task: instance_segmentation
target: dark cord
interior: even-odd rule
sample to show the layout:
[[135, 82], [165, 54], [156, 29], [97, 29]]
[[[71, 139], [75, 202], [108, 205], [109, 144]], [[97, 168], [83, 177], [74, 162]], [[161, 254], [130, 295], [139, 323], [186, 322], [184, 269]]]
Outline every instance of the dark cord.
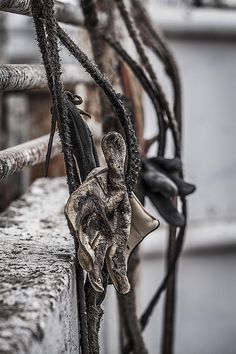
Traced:
[[[60, 60], [58, 52], [56, 20], [54, 14], [54, 4], [53, 0], [48, 0], [43, 3], [37, 0], [32, 0], [31, 5], [38, 43], [42, 56], [47, 76], [49, 89], [52, 97], [53, 107], [52, 131], [50, 143], [51, 143], [55, 129], [55, 123], [57, 119], [64, 157], [68, 181], [68, 187], [71, 194], [78, 186], [79, 182], [73, 155], [71, 143], [71, 137], [68, 118], [66, 102], [66, 98], [60, 76], [61, 72]], [[87, 323], [84, 289], [84, 284], [83, 272], [76, 258], [76, 273], [78, 297], [79, 319], [78, 325], [81, 332], [81, 346], [83, 354], [89, 354], [88, 348]], [[78, 248], [78, 243], [74, 234], [75, 247], [76, 253]], [[50, 144], [49, 146], [49, 154], [50, 152]]]
[[128, 164], [126, 174], [126, 180], [127, 188], [130, 195], [136, 184], [140, 168], [140, 161], [137, 140], [132, 121], [124, 106], [121, 95], [116, 93], [111, 84], [107, 78], [91, 60], [87, 56], [72, 40], [61, 27], [57, 23], [57, 34], [62, 43], [69, 51], [80, 63], [84, 68], [101, 88], [104, 92], [108, 98], [112, 105], [124, 129], [127, 144], [128, 152]]

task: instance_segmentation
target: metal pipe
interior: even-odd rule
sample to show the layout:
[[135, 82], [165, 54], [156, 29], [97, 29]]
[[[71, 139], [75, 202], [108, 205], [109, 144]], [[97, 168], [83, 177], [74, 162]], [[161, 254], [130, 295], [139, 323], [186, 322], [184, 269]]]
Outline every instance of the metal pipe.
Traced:
[[[0, 180], [1, 180], [22, 170], [26, 167], [35, 165], [41, 163], [45, 161], [49, 138], [49, 134], [43, 136], [19, 145], [0, 151]], [[61, 145], [58, 133], [56, 133], [54, 139], [52, 149], [51, 157], [58, 155], [61, 151]]]
[[[55, 1], [55, 10], [56, 18], [61, 22], [68, 24], [79, 26], [83, 26], [84, 22], [83, 16], [79, 6], [74, 6], [70, 4], [65, 4], [59, 1]], [[31, 1], [29, 0], [0, 0], [0, 11], [3, 11], [18, 14], [29, 16], [31, 16]]]
[[[33, 65], [17, 64], [5, 64], [0, 66], [0, 90], [7, 91], [32, 89], [36, 89], [43, 88], [47, 87], [47, 81], [44, 66], [35, 64]], [[70, 85], [72, 86], [78, 83], [84, 83], [90, 81], [89, 77], [81, 70], [79, 66], [73, 65], [64, 65], [63, 70], [62, 79], [65, 85]]]

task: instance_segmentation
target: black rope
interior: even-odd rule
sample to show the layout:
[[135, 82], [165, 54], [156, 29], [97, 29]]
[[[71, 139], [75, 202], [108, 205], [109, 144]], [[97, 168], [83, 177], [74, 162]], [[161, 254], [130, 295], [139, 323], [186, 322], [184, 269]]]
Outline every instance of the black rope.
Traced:
[[[34, 21], [38, 43], [42, 56], [47, 76], [49, 89], [51, 94], [53, 104], [52, 115], [52, 129], [49, 144], [48, 154], [50, 154], [50, 144], [52, 144], [53, 135], [55, 130], [55, 125], [57, 120], [66, 169], [68, 182], [69, 191], [71, 193], [78, 187], [79, 183], [75, 162], [73, 156], [73, 151], [71, 143], [71, 138], [67, 107], [67, 102], [60, 76], [61, 72], [60, 60], [58, 52], [56, 20], [54, 14], [54, 4], [53, 0], [48, 0], [43, 3], [37, 0], [32, 0], [31, 5], [32, 13]], [[76, 275], [78, 296], [77, 300], [78, 302], [79, 322], [78, 324], [81, 335], [81, 346], [83, 354], [88, 354], [88, 348], [87, 323], [85, 299], [84, 288], [84, 280], [83, 271], [78, 262], [77, 257], [75, 263], [76, 269]], [[74, 234], [75, 247], [76, 253], [78, 248], [78, 243]]]
[[[32, 14], [36, 32], [38, 44], [41, 52], [46, 73], [48, 85], [52, 100], [53, 100], [53, 95], [54, 85], [53, 78], [51, 74], [51, 64], [49, 60], [48, 46], [46, 38], [46, 34], [43, 22], [41, 18], [42, 16], [42, 5], [41, 1], [37, 2], [32, 0], [31, 5], [32, 3]], [[44, 175], [47, 176], [48, 172], [53, 140], [56, 128], [56, 116], [52, 109], [51, 126], [47, 152], [46, 156], [45, 169]]]
[[[53, 81], [50, 72], [55, 70], [48, 59], [51, 54], [52, 63], [60, 65], [57, 44], [55, 46], [55, 29], [59, 38], [67, 48], [78, 60], [85, 69], [93, 78], [106, 94], [114, 108], [125, 130], [129, 154], [128, 166], [126, 174], [126, 182], [130, 193], [133, 189], [137, 179], [139, 164], [138, 151], [135, 133], [131, 120], [124, 107], [120, 95], [116, 93], [107, 79], [80, 49], [60, 27], [56, 22], [53, 11], [53, 0], [48, 1], [48, 2], [48, 10], [46, 16], [45, 26], [48, 38], [49, 46], [48, 44], [49, 54], [47, 52], [46, 41], [46, 36], [40, 29], [44, 28], [43, 23], [40, 18], [41, 16], [41, 10], [34, 17], [36, 30], [41, 51], [46, 71], [55, 111], [55, 116], [53, 110], [52, 119], [52, 131], [55, 131], [56, 119], [54, 117], [58, 117], [59, 131], [62, 141], [63, 149], [65, 156], [69, 156], [66, 165], [68, 172], [68, 184], [73, 186], [73, 180], [76, 180], [75, 170], [73, 167], [73, 160], [72, 149], [70, 143], [70, 133], [68, 130], [68, 124], [66, 110], [66, 101], [60, 79], [60, 70], [57, 71]], [[167, 282], [175, 267], [176, 262], [181, 251], [184, 235], [185, 225], [179, 232], [176, 242], [176, 249], [175, 256], [160, 286], [141, 317], [140, 322], [143, 330], [144, 329], [153, 310], [160, 297], [161, 293], [166, 289]], [[139, 53], [143, 63], [156, 89], [161, 97], [161, 103], [166, 112], [173, 135], [176, 147], [177, 145], [177, 139], [174, 134], [176, 133], [176, 126], [170, 115], [171, 113], [168, 106], [168, 102], [162, 94], [162, 90], [152, 69], [149, 65], [149, 61], [145, 61], [146, 58], [140, 48], [140, 41], [137, 41], [137, 33], [132, 33], [132, 27], [128, 27], [127, 22], [127, 14], [123, 13], [123, 18], [126, 19], [126, 24], [129, 31], [136, 39], [136, 47]], [[129, 57], [125, 59], [124, 53], [119, 48], [120, 54], [127, 63], [133, 68], [133, 72], [142, 77], [143, 86], [145, 82], [146, 91], [153, 92], [153, 87], [137, 65], [135, 69], [134, 60], [132, 63]], [[186, 217], [186, 203], [183, 199], [183, 213]], [[122, 1], [116, 0], [120, 7], [122, 9]], [[117, 50], [117, 46], [113, 44], [113, 48]], [[32, 0], [32, 2], [39, 3], [35, 0]], [[177, 155], [181, 153], [177, 151]]]
[[[180, 228], [178, 235], [176, 239], [176, 243], [175, 254], [173, 259], [168, 268], [168, 270], [154, 294], [152, 298], [144, 311], [140, 317], [139, 321], [142, 331], [144, 331], [156, 306], [158, 303], [162, 294], [166, 289], [168, 284], [168, 282], [175, 269], [180, 253], [181, 255], [182, 248], [184, 241], [185, 232], [187, 220], [187, 210], [186, 199], [182, 197], [182, 206], [183, 214], [185, 218], [185, 224], [184, 226]], [[123, 351], [123, 354], [127, 354], [131, 352], [134, 345], [130, 342], [128, 342]]]
[[[130, 330], [126, 331], [126, 334], [135, 345], [133, 353], [146, 354], [145, 345], [142, 336], [141, 330], [136, 312], [136, 307], [134, 285], [132, 274], [136, 270], [131, 266], [134, 258], [133, 254], [129, 264], [128, 276], [132, 289], [126, 296], [118, 296], [120, 313], [125, 324], [129, 323], [128, 326]], [[82, 0], [81, 2], [85, 19], [85, 24], [89, 31], [93, 50], [94, 59], [99, 68], [104, 72], [107, 68], [107, 64], [104, 60], [104, 54], [103, 50], [105, 50], [106, 59], [109, 51], [103, 37], [100, 35], [96, 4], [94, 0]], [[110, 118], [112, 114], [110, 107], [107, 103], [107, 98], [102, 94], [100, 98], [101, 102], [101, 111], [103, 126], [103, 130], [114, 128], [113, 122]], [[105, 4], [106, 13], [109, 19], [105, 26], [103, 29], [105, 33], [109, 33], [109, 36], [115, 40], [116, 36], [114, 32], [114, 23], [112, 22], [113, 14], [113, 4], [107, 1]], [[88, 297], [93, 298], [91, 302], [93, 306], [92, 310], [96, 309], [97, 311], [93, 311], [94, 316], [91, 320], [91, 329], [94, 329], [97, 322], [97, 317], [101, 318], [100, 314], [102, 310], [97, 306], [102, 301], [96, 302], [91, 293], [91, 285], [88, 293]], [[94, 330], [91, 332], [91, 338], [90, 343], [93, 342], [93, 354], [98, 353], [98, 333]], [[109, 120], [105, 118], [109, 116]], [[123, 328], [127, 329], [127, 325]], [[114, 59], [118, 62], [118, 60]]]
[[[104, 57], [104, 55], [108, 57], [107, 49], [105, 45], [104, 41], [101, 37], [98, 30], [99, 24], [96, 1], [92, 0], [80, 0], [80, 1], [84, 16], [84, 22], [90, 36], [90, 39], [92, 50], [94, 60], [101, 72], [108, 74], [111, 68], [110, 63]], [[122, 133], [122, 128], [120, 127], [112, 108], [111, 104], [104, 93], [103, 90], [99, 90], [100, 109], [102, 125], [103, 133], [113, 130], [118, 130]], [[114, 23], [112, 22], [113, 14], [112, 8], [114, 3], [107, 1], [103, 1], [103, 9], [106, 13], [109, 19], [105, 26], [107, 31], [115, 37], [114, 27]]]
[[[125, 24], [130, 36], [134, 43], [137, 51], [143, 64], [153, 83], [160, 101], [160, 105], [166, 113], [167, 119], [168, 117], [169, 126], [172, 132], [174, 142], [177, 156], [180, 154], [179, 149], [179, 136], [177, 123], [170, 109], [169, 104], [166, 97], [164, 92], [157, 78], [155, 71], [154, 71], [147, 55], [146, 55], [142, 40], [136, 27], [135, 23], [128, 10], [123, 0], [115, 0], [119, 9], [122, 18]], [[162, 141], [164, 141], [165, 129], [165, 124], [162, 118], [159, 118], [159, 125], [160, 133], [158, 155], [163, 157], [164, 153], [164, 145]]]
[[[58, 123], [60, 137], [61, 139], [63, 152], [65, 156], [65, 160], [68, 182], [70, 193], [78, 187], [78, 177], [73, 159], [72, 148], [70, 138], [69, 124], [66, 109], [65, 96], [63, 90], [63, 86], [60, 79], [61, 70], [57, 44], [56, 27], [52, 0], [46, 1], [43, 5], [40, 1], [32, 0], [31, 4], [32, 6], [32, 11], [36, 32], [38, 42], [47, 75], [49, 89], [51, 94], [53, 104], [52, 127], [55, 127], [56, 119]], [[42, 17], [46, 17], [43, 22]]]
[[[116, 0], [118, 6], [122, 17], [125, 23], [129, 33], [134, 42], [142, 62], [148, 73], [158, 93], [161, 104], [167, 115], [170, 129], [171, 129], [175, 146], [175, 156], [180, 157], [181, 153], [180, 133], [179, 128], [181, 125], [181, 103], [177, 101], [181, 99], [180, 88], [180, 83], [175, 63], [171, 58], [168, 62], [170, 71], [174, 77], [172, 80], [174, 88], [175, 96], [174, 109], [175, 115], [172, 114], [170, 110], [169, 105], [154, 72], [146, 55], [138, 32], [134, 25], [133, 20], [129, 14], [123, 1], [124, 0]], [[185, 224], [179, 231], [175, 244], [175, 251], [173, 259], [169, 264], [167, 272], [161, 283], [140, 319], [140, 324], [143, 330], [144, 330], [153, 311], [162, 293], [167, 288], [168, 282], [175, 269], [176, 264], [182, 249], [185, 232], [185, 228], [187, 217], [186, 202], [185, 198], [182, 198], [182, 211], [185, 218]], [[123, 60], [127, 62], [134, 71], [137, 70], [137, 64], [136, 66], [131, 62], [123, 48], [117, 43], [111, 43], [111, 39], [107, 39], [116, 51], [122, 56]], [[170, 54], [164, 42], [160, 40], [162, 49], [166, 58]], [[133, 347], [131, 343], [128, 343], [124, 351], [125, 353], [129, 353]], [[156, 41], [160, 38], [156, 35]], [[180, 175], [184, 175], [182, 171]]]
[[142, 329], [143, 330], [144, 330], [155, 307], [159, 300], [162, 293], [166, 288], [168, 283], [168, 281], [174, 270], [176, 265], [176, 263], [182, 250], [183, 242], [184, 239], [187, 220], [187, 207], [185, 198], [183, 198], [182, 201], [182, 209], [185, 220], [185, 222], [184, 226], [180, 228], [178, 235], [176, 239], [176, 243], [175, 254], [173, 259], [168, 269], [168, 271], [154, 295], [145, 310], [142, 314], [140, 318], [140, 322]]
[[[102, 318], [104, 312], [101, 306], [105, 298], [107, 289], [108, 281], [108, 274], [105, 264], [102, 271], [103, 275], [103, 286], [104, 290], [103, 293], [99, 293], [94, 290], [87, 276], [85, 286], [86, 298], [88, 321], [88, 334], [90, 346], [90, 354], [99, 354], [100, 350], [99, 341], [99, 336], [100, 326]], [[97, 30], [98, 20], [97, 15], [96, 6], [93, 0], [82, 0], [78, 2], [80, 2], [84, 17], [85, 26], [88, 30], [90, 37], [91, 46], [94, 59], [99, 68], [102, 72], [106, 72], [106, 66], [103, 60], [103, 50], [102, 46], [101, 39], [98, 34]], [[107, 99], [102, 90], [99, 90], [99, 95], [100, 101], [99, 103], [101, 111], [101, 116], [103, 121], [106, 114], [112, 113], [112, 108], [110, 103]], [[103, 128], [104, 131], [104, 125]]]
[[[150, 98], [156, 112], [158, 119], [159, 123], [161, 118], [164, 122], [165, 128], [166, 131], [167, 126], [164, 120], [163, 112], [160, 106], [158, 98], [156, 94], [156, 91], [151, 81], [150, 81], [142, 67], [135, 61], [121, 45], [118, 41], [113, 39], [110, 35], [106, 34], [104, 31], [100, 31], [101, 37], [105, 39], [109, 44], [116, 52], [129, 67], [143, 88]], [[166, 135], [165, 133], [162, 137], [162, 141], [163, 147], [159, 150], [162, 151], [165, 149], [166, 139]], [[159, 141], [159, 135], [158, 138]]]
[[129, 194], [133, 191], [137, 181], [140, 168], [140, 164], [139, 151], [137, 140], [132, 121], [124, 106], [121, 95], [116, 93], [111, 84], [107, 78], [91, 60], [87, 56], [73, 41], [57, 23], [57, 34], [62, 43], [69, 51], [79, 62], [83, 67], [100, 87], [104, 92], [111, 103], [113, 108], [117, 115], [123, 127], [125, 133], [128, 151], [128, 160], [126, 174], [126, 183]]
[[[179, 128], [181, 121], [181, 113], [180, 108], [177, 108], [179, 100], [181, 96], [178, 92], [180, 84], [178, 79], [178, 86], [176, 83], [176, 66], [173, 67], [173, 61], [169, 60], [169, 66], [171, 66], [172, 70], [171, 72], [175, 74], [174, 80], [172, 80], [175, 91], [175, 97], [174, 110], [176, 118], [171, 112], [165, 95], [150, 64], [149, 60], [145, 53], [142, 42], [129, 14], [122, 0], [116, 0], [120, 11], [129, 33], [135, 44], [141, 59], [159, 95], [159, 97], [162, 106], [166, 112], [169, 123], [169, 126], [172, 132], [175, 148], [175, 155], [180, 157], [180, 135]], [[185, 220], [185, 225], [180, 229], [177, 237], [174, 257], [168, 268], [167, 273], [161, 283], [145, 311], [141, 317], [140, 322], [143, 331], [162, 293], [166, 289], [169, 280], [175, 269], [176, 263], [181, 252], [184, 238], [186, 221], [187, 216], [186, 203], [185, 199], [182, 199], [182, 209]], [[149, 95], [151, 97], [150, 93], [152, 89], [150, 83], [142, 70], [140, 70], [140, 66], [135, 62], [121, 46], [120, 43], [115, 41], [104, 32], [102, 35], [130, 67], [135, 75], [139, 80], [145, 90]], [[161, 44], [166, 56], [169, 52], [162, 42]], [[126, 347], [127, 353], [131, 350], [133, 346], [129, 345]]]
[[178, 124], [178, 128], [180, 137], [181, 139], [182, 121], [181, 123], [182, 112], [182, 108], [181, 101], [182, 103], [181, 85], [178, 67], [176, 61], [172, 52], [168, 45], [167, 41], [157, 26], [153, 27], [152, 22], [145, 8], [140, 0], [131, 0], [132, 6], [132, 10], [133, 16], [137, 26], [139, 26], [140, 32], [139, 30], [140, 35], [143, 40], [144, 44], [151, 49], [156, 56], [160, 59], [164, 66], [166, 72], [170, 79], [172, 83], [174, 96], [174, 111], [176, 120]]

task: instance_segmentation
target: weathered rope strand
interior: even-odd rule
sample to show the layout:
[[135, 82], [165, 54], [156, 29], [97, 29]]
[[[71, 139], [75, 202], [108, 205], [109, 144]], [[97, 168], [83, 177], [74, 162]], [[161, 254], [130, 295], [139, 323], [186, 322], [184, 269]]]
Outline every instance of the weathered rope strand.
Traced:
[[[179, 78], [176, 64], [165, 45], [164, 41], [160, 41], [160, 47], [159, 54], [161, 49], [162, 58], [168, 57], [168, 64], [169, 74], [172, 80], [175, 98], [174, 103], [174, 108], [175, 116], [170, 116], [171, 112], [169, 108], [167, 100], [163, 97], [161, 92], [161, 102], [166, 112], [175, 145], [175, 155], [180, 157], [181, 153], [181, 142], [180, 140], [181, 136], [179, 130], [181, 126], [181, 91]], [[175, 269], [176, 263], [181, 252], [185, 233], [185, 225], [179, 230], [179, 233], [175, 243], [175, 253], [173, 259], [170, 263], [168, 268], [167, 273], [161, 283], [153, 297], [139, 321], [143, 330], [145, 328], [152, 313], [162, 293], [166, 289], [169, 280]], [[131, 37], [136, 34], [132, 31], [132, 24], [129, 20], [129, 16], [128, 12], [124, 13], [124, 6], [121, 5], [120, 12], [123, 11], [123, 20], [127, 22], [126, 25]], [[145, 57], [142, 59], [141, 55], [146, 53], [141, 51], [143, 49], [141, 41], [137, 40], [136, 36], [136, 48], [144, 65], [145, 67]], [[146, 68], [159, 94], [160, 99], [160, 87], [158, 87], [158, 82], [149, 67]], [[182, 209], [186, 224], [187, 218], [186, 201], [184, 197], [182, 200]], [[124, 353], [129, 353], [133, 347], [129, 342], [124, 351]], [[156, 47], [159, 39], [158, 34], [155, 36], [156, 40]], [[115, 0], [121, 4], [122, 0]], [[141, 42], [141, 48], [139, 47]], [[140, 15], [142, 20], [141, 13]], [[137, 46], [138, 43], [139, 49]]]
[[185, 232], [187, 220], [187, 215], [186, 210], [187, 212], [187, 207], [185, 198], [183, 199], [182, 200], [182, 206], [183, 214], [185, 218], [185, 224], [184, 226], [180, 228], [178, 235], [176, 239], [176, 243], [175, 254], [173, 259], [168, 269], [168, 271], [154, 295], [146, 308], [140, 318], [140, 323], [143, 330], [145, 329], [149, 319], [156, 305], [157, 304], [162, 293], [166, 288], [169, 279], [173, 272], [177, 262], [180, 254], [182, 250], [182, 248]]
[[[154, 84], [156, 84], [156, 83], [153, 79], [155, 78], [155, 74], [149, 61], [148, 57], [146, 56], [142, 41], [136, 28], [132, 18], [129, 13], [127, 8], [123, 0], [115, 0], [121, 16], [129, 34], [134, 43], [136, 49], [143, 65], [150, 77]], [[156, 117], [158, 118], [159, 128], [159, 139], [158, 154], [163, 157], [165, 150], [165, 124], [164, 117], [160, 114]]]
[[131, 0], [132, 6], [132, 12], [134, 16], [134, 20], [140, 29], [140, 34], [143, 40], [144, 44], [152, 50], [159, 58], [162, 62], [165, 68], [167, 75], [169, 76], [172, 83], [174, 95], [174, 110], [176, 119], [178, 123], [179, 133], [181, 137], [181, 133], [182, 99], [181, 88], [181, 84], [178, 67], [176, 61], [172, 52], [168, 45], [167, 41], [155, 24], [155, 30], [147, 12], [140, 0]]
[[[32, 13], [38, 42], [42, 56], [45, 69], [46, 73], [49, 90], [52, 98], [53, 88], [54, 84], [53, 82], [53, 78], [51, 74], [51, 65], [49, 59], [48, 47], [46, 39], [46, 35], [44, 26], [43, 22], [41, 18], [42, 14], [42, 6], [41, 2], [35, 2], [32, 0]], [[46, 157], [45, 168], [45, 176], [47, 176], [49, 165], [50, 160], [53, 141], [54, 135], [56, 128], [56, 118], [55, 114], [52, 114], [51, 123], [51, 130]]]
[[[142, 333], [142, 330], [139, 319], [138, 320], [136, 301], [136, 291], [135, 287], [136, 279], [136, 273], [137, 267], [140, 261], [138, 249], [136, 249], [132, 255], [129, 264], [129, 278], [131, 285], [131, 292], [125, 296], [119, 295], [118, 296], [119, 309], [123, 319], [126, 322], [123, 324], [126, 331], [127, 338], [132, 345], [132, 354], [147, 354], [148, 352], [144, 340]], [[126, 345], [123, 345], [122, 351], [121, 349], [122, 354], [126, 353]]]
[[[176, 239], [176, 245], [174, 258], [169, 266], [168, 270], [157, 289], [149, 303], [146, 308], [143, 312], [139, 320], [142, 331], [144, 331], [155, 308], [159, 301], [162, 294], [166, 289], [168, 284], [168, 281], [173, 273], [174, 270], [180, 254], [181, 253], [184, 239], [187, 220], [187, 207], [185, 198], [183, 198], [182, 201], [182, 206], [183, 214], [185, 218], [185, 224], [184, 226], [180, 228], [178, 235]], [[123, 354], [128, 354], [132, 351], [133, 345], [131, 342], [128, 342], [126, 346], [123, 351]]]
[[[54, 5], [53, 0], [45, 1], [43, 4], [36, 0], [32, 0], [31, 5], [35, 26], [37, 38], [47, 75], [49, 89], [52, 97], [53, 105], [53, 114], [51, 138], [49, 145], [49, 155], [50, 153], [50, 144], [52, 141], [55, 129], [56, 119], [57, 119], [64, 157], [67, 173], [68, 183], [70, 194], [78, 187], [78, 178], [71, 145], [71, 139], [68, 118], [67, 114], [65, 96], [60, 78], [61, 73], [60, 62], [58, 51], [57, 42], [56, 23], [54, 15]], [[79, 321], [78, 326], [81, 332], [81, 346], [83, 354], [88, 354], [87, 320], [86, 315], [86, 311], [84, 291], [84, 284], [83, 272], [76, 258], [76, 273], [78, 297], [78, 303]], [[76, 252], [78, 248], [78, 244], [76, 239], [74, 236]], [[45, 16], [45, 20], [41, 18]]]
[[58, 49], [56, 26], [56, 21], [54, 11], [54, 0], [47, 0], [44, 5], [45, 10], [44, 13], [45, 25], [47, 36], [51, 66], [52, 66], [52, 70], [54, 83], [53, 90], [53, 108], [56, 108], [56, 112], [59, 128], [60, 133], [63, 146], [63, 151], [66, 158], [65, 162], [66, 164], [68, 183], [71, 192], [75, 190], [78, 186], [77, 173], [74, 161], [73, 155], [73, 151], [71, 141], [70, 124], [67, 110], [66, 101], [66, 97], [64, 91], [63, 85], [60, 77], [61, 75], [61, 70], [60, 59]]
[[[35, 0], [32, 0], [32, 9], [38, 42], [47, 75], [48, 83], [53, 103], [53, 113], [57, 119], [59, 126], [59, 132], [62, 143], [63, 151], [65, 155], [65, 160], [67, 171], [68, 181], [68, 185], [71, 193], [76, 188], [77, 184], [77, 175], [75, 166], [73, 161], [72, 148], [70, 142], [70, 134], [68, 126], [68, 119], [66, 114], [65, 97], [64, 99], [63, 87], [60, 80], [60, 75], [61, 71], [57, 45], [57, 38], [55, 35], [55, 22], [53, 22], [54, 11], [53, 10], [53, 2], [49, 1], [43, 4]], [[55, 127], [55, 121], [53, 117], [53, 122], [52, 126]], [[43, 23], [42, 16], [46, 18]], [[47, 40], [46, 37], [46, 32], [47, 34]]]
[[[156, 94], [155, 88], [153, 86], [152, 82], [150, 81], [142, 67], [133, 59], [121, 45], [120, 43], [112, 38], [107, 34], [103, 32], [105, 31], [100, 31], [101, 35], [109, 44], [116, 52], [129, 67], [132, 71], [135, 76], [140, 83], [144, 90], [148, 95], [150, 98], [156, 112], [158, 119], [158, 123], [160, 118], [164, 121], [163, 111], [162, 110], [159, 104], [158, 98]], [[166, 140], [165, 134], [162, 138], [162, 142], [165, 147], [165, 138]]]
[[[132, 258], [129, 262], [129, 269], [128, 274], [130, 283], [132, 287], [131, 291], [125, 296], [118, 296], [119, 304], [119, 309], [122, 323], [122, 327], [125, 331], [126, 335], [135, 345], [133, 352], [140, 354], [146, 354], [145, 346], [137, 314], [136, 307], [134, 283], [132, 274], [134, 275], [135, 270], [132, 266], [134, 257], [133, 253]], [[94, 0], [83, 0], [81, 1], [84, 12], [85, 20], [85, 24], [87, 27], [90, 35], [95, 62], [104, 73], [109, 65], [104, 59], [105, 59], [104, 51], [106, 54], [110, 53], [109, 43], [100, 35], [99, 27], [96, 4]], [[114, 4], [111, 2], [103, 1], [108, 19], [104, 29], [104, 33], [109, 33], [110, 38], [114, 40], [116, 39], [116, 34], [114, 31], [114, 22], [112, 22]], [[107, 102], [107, 98], [101, 95], [101, 99], [102, 107], [101, 111], [102, 115], [102, 121], [105, 129], [113, 127], [113, 120], [108, 122], [103, 119], [112, 114], [110, 106]], [[92, 321], [93, 326], [99, 312], [95, 311]], [[113, 54], [114, 59], [114, 63], [118, 63], [120, 61]], [[97, 337], [97, 335], [94, 330], [93, 339]], [[96, 349], [96, 345], [94, 349], [94, 354], [97, 353]], [[113, 71], [116, 72], [117, 68]]]
[[[88, 325], [88, 334], [90, 345], [90, 354], [99, 354], [100, 351], [99, 340], [100, 325], [102, 318], [104, 312], [101, 306], [105, 298], [106, 294], [108, 279], [106, 265], [103, 269], [103, 285], [104, 289], [103, 293], [99, 293], [94, 290], [88, 278], [88, 276], [85, 284], [86, 300], [87, 305]], [[98, 20], [95, 1], [91, 0], [80, 0], [81, 7], [83, 12], [85, 21], [85, 25], [89, 32], [93, 56], [96, 63], [101, 71], [106, 72], [106, 64], [103, 60], [103, 47], [97, 30]], [[110, 103], [107, 99], [102, 90], [99, 90], [99, 105], [100, 103], [102, 122], [106, 114], [109, 114], [112, 109]]]
[[[141, 61], [148, 73], [157, 91], [158, 96], [161, 105], [167, 116], [170, 128], [172, 132], [175, 148], [177, 152], [176, 154], [179, 155], [179, 135], [177, 123], [170, 109], [169, 104], [166, 97], [164, 92], [158, 80], [155, 72], [153, 69], [148, 57], [145, 52], [142, 40], [136, 27], [135, 23], [128, 10], [123, 0], [115, 0], [119, 9], [121, 16], [132, 39], [135, 45], [137, 51], [140, 57]], [[159, 155], [164, 155], [162, 140], [165, 133], [165, 125], [162, 119], [160, 119], [159, 122], [160, 135], [159, 146]]]
[[106, 76], [104, 75], [94, 63], [90, 61], [86, 54], [79, 48], [59, 25], [57, 23], [57, 34], [62, 43], [80, 63], [84, 68], [101, 88], [104, 92], [108, 98], [112, 105], [121, 123], [124, 128], [128, 150], [128, 164], [126, 174], [126, 182], [128, 191], [130, 194], [133, 190], [136, 184], [140, 168], [140, 161], [137, 140], [132, 122], [129, 115], [126, 110], [123, 103], [120, 95], [116, 93]]

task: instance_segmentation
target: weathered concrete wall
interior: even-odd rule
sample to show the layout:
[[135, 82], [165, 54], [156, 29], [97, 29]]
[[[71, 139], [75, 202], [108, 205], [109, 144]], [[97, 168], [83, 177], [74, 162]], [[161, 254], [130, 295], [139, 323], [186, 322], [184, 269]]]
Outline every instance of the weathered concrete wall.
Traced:
[[20, 353], [41, 354], [78, 353], [78, 333], [76, 321], [76, 301], [74, 263], [73, 240], [68, 231], [63, 211], [68, 192], [64, 179], [45, 180], [41, 179], [34, 183], [29, 192], [20, 199], [12, 204], [7, 211], [0, 215], [0, 354], [7, 354]]

